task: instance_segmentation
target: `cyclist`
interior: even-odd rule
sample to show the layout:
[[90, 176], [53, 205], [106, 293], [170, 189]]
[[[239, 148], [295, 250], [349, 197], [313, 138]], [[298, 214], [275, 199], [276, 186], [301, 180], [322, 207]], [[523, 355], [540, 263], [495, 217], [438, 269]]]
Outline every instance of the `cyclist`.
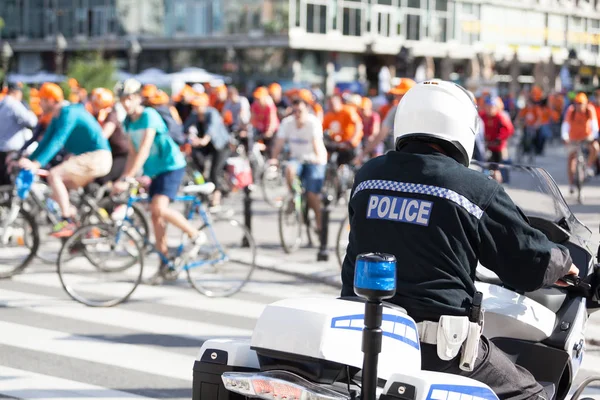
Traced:
[[101, 127], [82, 104], [72, 104], [64, 103], [64, 95], [62, 89], [54, 83], [44, 83], [39, 91], [40, 105], [45, 113], [52, 113], [53, 118], [36, 150], [27, 158], [22, 158], [18, 161], [20, 167], [34, 172], [48, 164], [62, 148], [72, 155], [58, 165], [50, 169], [48, 179], [55, 200], [61, 209], [62, 221], [53, 228], [52, 235], [56, 237], [66, 237], [73, 234], [75, 226], [72, 220], [78, 211], [70, 204], [68, 189], [74, 189], [86, 186], [95, 179], [105, 176], [112, 170], [112, 155], [108, 140], [103, 136]]
[[255, 140], [262, 139], [265, 146], [267, 154], [270, 154], [271, 148], [271, 143], [274, 136], [277, 131], [279, 124], [279, 120], [277, 116], [277, 109], [272, 99], [269, 95], [267, 88], [263, 87], [259, 87], [254, 91], [253, 96], [255, 99], [251, 106], [251, 123], [256, 133], [254, 137]]
[[[180, 212], [169, 207], [170, 202], [176, 197], [179, 187], [184, 176], [186, 164], [185, 158], [174, 141], [169, 136], [167, 126], [156, 110], [142, 105], [141, 84], [133, 78], [125, 81], [119, 91], [119, 97], [127, 116], [122, 125], [130, 140], [129, 155], [123, 178], [114, 184], [114, 192], [121, 192], [129, 187], [125, 180], [136, 176], [140, 170], [153, 180], [148, 191], [151, 201], [150, 208], [156, 245], [157, 249], [164, 254], [168, 254], [168, 250], [166, 234], [167, 223], [171, 223], [188, 235], [190, 239], [186, 252], [191, 256], [195, 256], [199, 250], [203, 236], [190, 223]], [[158, 272], [150, 279], [149, 283], [156, 284], [167, 277], [168, 266], [161, 261]]]
[[577, 147], [580, 142], [586, 142], [589, 150], [589, 154], [587, 162], [587, 173], [590, 177], [594, 175], [593, 169], [599, 150], [598, 142], [594, 141], [598, 138], [598, 121], [594, 107], [588, 103], [587, 96], [583, 93], [579, 93], [575, 96], [573, 104], [568, 107], [561, 128], [562, 139], [568, 147], [568, 174], [571, 194], [575, 193], [574, 180], [576, 161]]
[[403, 97], [416, 83], [414, 80], [407, 78], [401, 78], [400, 83], [395, 87], [390, 90], [389, 94], [394, 96], [393, 105], [386, 113], [381, 125], [381, 129], [378, 136], [373, 137], [367, 144], [360, 155], [355, 159], [354, 163], [360, 163], [362, 159], [364, 159], [365, 155], [369, 154], [378, 147], [380, 143], [384, 143], [384, 149], [394, 148], [394, 146], [390, 144], [388, 139], [386, 143], [386, 140], [390, 135], [394, 128], [396, 111], [399, 103]]
[[283, 120], [276, 138], [270, 163], [275, 164], [280, 153], [285, 144], [289, 145], [291, 161], [286, 168], [286, 180], [291, 191], [296, 175], [301, 179], [303, 188], [306, 190], [308, 206], [313, 209], [316, 219], [316, 231], [321, 232], [321, 218], [320, 193], [324, 182], [327, 159], [327, 154], [323, 139], [323, 130], [320, 120], [315, 116], [309, 113], [309, 105], [303, 98], [297, 97], [292, 100], [292, 114]]
[[220, 85], [213, 89], [211, 94], [209, 97], [209, 102], [211, 107], [215, 109], [220, 113], [221, 113], [226, 102], [228, 98], [228, 90], [226, 85]]
[[219, 207], [222, 192], [226, 189], [223, 185], [223, 170], [229, 154], [229, 133], [218, 110], [209, 106], [209, 97], [204, 93], [199, 93], [192, 103], [194, 109], [184, 124], [183, 130], [187, 135], [192, 147], [192, 158], [197, 168], [204, 176], [205, 162], [209, 156], [211, 159], [211, 167], [209, 175], [209, 180], [216, 185], [216, 189], [211, 200], [211, 208]]
[[[371, 141], [378, 137], [381, 127], [381, 121], [380, 116], [377, 112], [373, 111], [372, 101], [367, 97], [363, 97], [361, 103], [359, 110], [363, 125], [364, 134], [363, 141], [363, 148], [367, 146], [369, 141]], [[372, 158], [379, 156], [383, 154], [383, 143], [380, 143], [375, 149], [365, 156]]]
[[[512, 123], [508, 114], [504, 112], [500, 109], [497, 96], [489, 95], [484, 98], [484, 110], [479, 112], [479, 116], [483, 120], [486, 145], [491, 154], [489, 161], [493, 163], [500, 163], [507, 158], [508, 154], [507, 147], [508, 140], [514, 132], [514, 128]], [[495, 179], [499, 182], [502, 180], [500, 171], [494, 166], [492, 168]]]
[[332, 151], [338, 152], [338, 165], [349, 164], [356, 156], [357, 148], [361, 141], [363, 134], [363, 129], [362, 122], [359, 115], [352, 106], [344, 106], [341, 95], [337, 94], [330, 98], [330, 110], [325, 114], [323, 122], [323, 129], [329, 132], [332, 139], [338, 144]]
[[6, 169], [6, 161], [10, 154], [21, 149], [32, 134], [31, 130], [37, 125], [38, 121], [37, 117], [32, 111], [28, 110], [22, 102], [23, 95], [21, 86], [16, 84], [9, 84], [7, 90], [7, 94], [0, 103], [0, 120], [2, 123], [0, 126], [0, 185], [7, 185], [11, 183], [9, 173]]
[[113, 162], [111, 170], [107, 175], [96, 180], [101, 184], [116, 181], [123, 173], [127, 162], [127, 158], [129, 151], [129, 143], [127, 138], [118, 119], [117, 113], [114, 108], [114, 96], [111, 90], [103, 88], [96, 88], [91, 92], [90, 101], [93, 115], [101, 126], [104, 137], [108, 139], [110, 144], [112, 154]]
[[228, 98], [223, 108], [223, 114], [225, 119], [225, 114], [229, 113], [231, 117], [230, 131], [245, 139], [248, 135], [248, 127], [251, 117], [250, 104], [247, 98], [243, 96], [240, 96], [238, 89], [231, 85], [228, 89]]
[[274, 103], [277, 109], [277, 117], [281, 120], [290, 114], [290, 106], [288, 101], [283, 97], [282, 90], [281, 86], [277, 83], [272, 83], [268, 88], [269, 94], [273, 100]]

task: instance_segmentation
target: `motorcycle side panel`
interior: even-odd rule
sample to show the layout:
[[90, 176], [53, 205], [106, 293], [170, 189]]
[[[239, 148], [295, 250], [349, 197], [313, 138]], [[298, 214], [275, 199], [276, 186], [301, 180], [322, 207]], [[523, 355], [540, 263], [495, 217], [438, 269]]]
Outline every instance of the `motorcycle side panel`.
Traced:
[[489, 338], [502, 337], [540, 342], [549, 337], [553, 332], [556, 322], [556, 316], [554, 312], [535, 301], [527, 297], [499, 286], [482, 282], [476, 282], [477, 289], [483, 293], [484, 325], [484, 335]]
[[588, 318], [586, 307], [586, 301], [583, 297], [576, 300], [580, 303], [578, 308], [577, 315], [572, 323], [572, 328], [567, 338], [564, 350], [570, 355], [570, 360], [573, 380], [574, 379], [581, 366], [585, 350], [585, 329], [587, 324]]
[[[282, 300], [267, 306], [259, 318], [252, 336], [251, 347], [258, 349], [264, 348], [275, 351], [335, 362], [341, 364], [362, 368], [363, 354], [361, 350], [364, 321], [364, 303], [328, 298], [300, 298]], [[384, 378], [397, 371], [420, 370], [421, 366], [420, 345], [416, 325], [413, 319], [399, 310], [385, 307], [383, 314], [383, 332], [382, 351], [379, 357], [378, 376]]]
[[241, 367], [259, 369], [259, 362], [255, 351], [250, 348], [250, 339], [211, 339], [204, 342], [197, 357], [197, 361], [201, 361], [208, 362], [236, 367]]
[[391, 375], [387, 381], [383, 391], [383, 395], [389, 395], [386, 399], [409, 398], [416, 400], [460, 400], [464, 399], [475, 400], [497, 400], [498, 398], [489, 387], [482, 383], [462, 376], [426, 371], [422, 371], [413, 374], [409, 373], [399, 373]]

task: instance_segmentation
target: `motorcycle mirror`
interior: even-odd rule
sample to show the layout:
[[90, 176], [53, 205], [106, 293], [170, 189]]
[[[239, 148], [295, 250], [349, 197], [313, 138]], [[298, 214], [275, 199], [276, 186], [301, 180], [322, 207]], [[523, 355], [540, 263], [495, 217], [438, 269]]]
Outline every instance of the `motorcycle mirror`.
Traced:
[[365, 253], [358, 256], [355, 265], [354, 290], [357, 296], [373, 302], [379, 302], [385, 299], [388, 299], [394, 296], [396, 291], [396, 259], [393, 255], [381, 253]]

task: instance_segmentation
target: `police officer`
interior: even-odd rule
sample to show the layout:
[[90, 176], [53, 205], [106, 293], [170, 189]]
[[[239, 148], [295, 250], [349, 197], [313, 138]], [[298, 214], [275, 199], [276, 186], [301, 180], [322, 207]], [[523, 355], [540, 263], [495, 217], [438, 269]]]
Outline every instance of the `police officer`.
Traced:
[[405, 308], [408, 314], [417, 321], [422, 345], [422, 369], [465, 375], [487, 384], [502, 399], [531, 399], [546, 398], [545, 392], [528, 371], [514, 364], [490, 341], [477, 330], [475, 352], [471, 365], [464, 366], [461, 354], [441, 359], [435, 331], [444, 318], [468, 318], [476, 291], [474, 279], [478, 262], [496, 273], [503, 282], [514, 289], [529, 292], [551, 284], [566, 285], [557, 281], [565, 275], [578, 273], [566, 248], [551, 242], [539, 231], [530, 226], [527, 219], [497, 182], [468, 167], [472, 157], [479, 120], [473, 97], [461, 87], [451, 82], [434, 80], [421, 83], [409, 90], [398, 106], [394, 130], [395, 150], [366, 163], [356, 176], [349, 208], [351, 228], [342, 274], [343, 285], [342, 296], [354, 296], [353, 287], [355, 260], [358, 254], [369, 252], [393, 253], [397, 259], [397, 292], [392, 302]]

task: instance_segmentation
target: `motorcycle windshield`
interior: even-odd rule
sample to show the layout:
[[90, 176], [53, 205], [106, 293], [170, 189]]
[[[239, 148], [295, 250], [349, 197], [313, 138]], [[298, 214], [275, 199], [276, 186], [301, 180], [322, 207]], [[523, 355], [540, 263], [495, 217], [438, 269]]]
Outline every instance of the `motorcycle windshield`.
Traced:
[[[552, 176], [543, 168], [528, 166], [512, 166], [504, 165], [500, 167], [504, 181], [501, 185], [517, 206], [529, 217], [537, 217], [552, 221], [569, 231], [573, 235], [585, 241], [590, 240], [592, 234], [590, 230], [576, 218], [567, 204]], [[491, 169], [488, 163], [473, 162], [470, 168], [486, 173]]]

